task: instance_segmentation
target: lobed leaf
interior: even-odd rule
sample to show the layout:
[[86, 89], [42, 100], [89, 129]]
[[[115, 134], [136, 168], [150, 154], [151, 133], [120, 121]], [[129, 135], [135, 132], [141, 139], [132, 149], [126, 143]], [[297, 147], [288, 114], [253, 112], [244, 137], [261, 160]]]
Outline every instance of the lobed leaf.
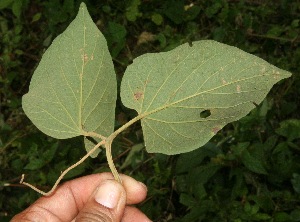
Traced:
[[146, 54], [135, 59], [125, 72], [121, 85], [121, 98], [124, 105], [137, 111], [141, 118], [146, 148], [149, 152], [158, 152], [168, 154], [176, 154], [193, 150], [203, 145], [228, 123], [235, 121], [246, 115], [262, 101], [275, 83], [282, 79], [291, 76], [289, 72], [280, 69], [255, 56], [247, 53], [237, 48], [210, 40], [196, 41], [191, 46], [184, 44], [169, 52]]

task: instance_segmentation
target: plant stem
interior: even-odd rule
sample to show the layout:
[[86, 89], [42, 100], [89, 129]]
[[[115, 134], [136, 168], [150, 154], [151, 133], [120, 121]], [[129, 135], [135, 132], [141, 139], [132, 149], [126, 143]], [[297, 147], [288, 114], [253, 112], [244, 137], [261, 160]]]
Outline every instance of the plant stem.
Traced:
[[122, 181], [114, 164], [111, 152], [111, 149], [112, 141], [109, 142], [105, 144], [106, 150], [106, 155], [108, 164], [111, 171], [116, 181], [118, 181], [121, 185], [122, 183]]
[[71, 166], [69, 167], [61, 173], [60, 177], [58, 178], [53, 186], [50, 191], [46, 192], [43, 191], [30, 184], [23, 181], [24, 179], [24, 175], [23, 173], [20, 181], [20, 184], [23, 184], [31, 188], [37, 192], [45, 196], [48, 196], [52, 194], [55, 190], [59, 183], [68, 172], [79, 165], [83, 162], [95, 151], [102, 145], [106, 143], [106, 142], [107, 141], [103, 140], [96, 145], [95, 145], [93, 149], [91, 150], [83, 157], [77, 162]]
[[128, 122], [122, 126], [110, 135], [107, 139], [109, 141], [111, 141], [119, 134], [131, 125], [144, 117], [146, 115], [140, 115], [136, 116], [136, 117], [132, 119]]
[[100, 142], [83, 157], [77, 162], [63, 171], [49, 192], [45, 192], [26, 182], [24, 182], [24, 178], [25, 176], [23, 173], [21, 178], [20, 183], [29, 187], [39, 193], [45, 196], [49, 196], [53, 193], [60, 182], [63, 178], [68, 172], [82, 163], [94, 152], [100, 147], [100, 146], [105, 144], [106, 151], [106, 155], [109, 167], [114, 177], [118, 182], [122, 184], [121, 178], [120, 177], [113, 162], [113, 160], [111, 152], [111, 147], [113, 139], [119, 134], [131, 125], [139, 120], [145, 116], [143, 115], [139, 115], [134, 118], [125, 124], [117, 130], [111, 134], [107, 139], [103, 136], [94, 132], [84, 132], [83, 136], [88, 136], [100, 138], [103, 140]]
[[107, 138], [97, 133], [93, 132], [84, 132], [83, 135], [87, 137], [94, 137], [99, 138], [103, 140], [104, 140]]
[[111, 152], [111, 148], [112, 142], [118, 134], [119, 134], [131, 125], [141, 119], [145, 115], [139, 115], [137, 116], [122, 126], [114, 132], [108, 137], [105, 145], [106, 149], [106, 155], [108, 164], [111, 171], [116, 181], [117, 181], [122, 184], [122, 182], [114, 164]]
[[263, 35], [252, 33], [247, 33], [248, 36], [262, 38], [276, 40], [288, 42], [294, 43], [292, 42], [297, 42], [299, 41], [298, 36], [293, 39], [283, 38], [285, 37], [279, 37], [268, 35]]

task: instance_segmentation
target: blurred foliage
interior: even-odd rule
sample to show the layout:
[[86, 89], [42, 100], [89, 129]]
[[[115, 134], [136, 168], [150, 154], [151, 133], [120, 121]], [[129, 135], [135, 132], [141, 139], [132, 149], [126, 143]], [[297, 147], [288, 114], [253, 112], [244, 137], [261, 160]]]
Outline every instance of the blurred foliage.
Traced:
[[[232, 45], [256, 55], [281, 68], [293, 72], [293, 77], [276, 85], [262, 104], [257, 104], [257, 108], [244, 118], [225, 127], [205, 146], [192, 152], [174, 156], [147, 153], [144, 148], [141, 127], [137, 123], [119, 136], [113, 147], [115, 162], [120, 171], [144, 182], [149, 188], [148, 198], [138, 207], [155, 221], [234, 221], [268, 221], [277, 222], [300, 221], [300, 115], [299, 111], [300, 107], [300, 2], [296, 0], [218, 0], [214, 1], [168, 0], [164, 1], [154, 0], [98, 1], [86, 0], [86, 4], [96, 24], [106, 37], [116, 68], [119, 82], [127, 65], [136, 57], [147, 52], [167, 51], [183, 43], [203, 39], [212, 39]], [[0, 221], [7, 221], [38, 198], [37, 193], [19, 184], [21, 174], [25, 173], [28, 181], [47, 191], [62, 171], [85, 154], [81, 138], [60, 141], [47, 137], [38, 131], [25, 116], [21, 107], [21, 96], [27, 92], [31, 76], [44, 51], [55, 37], [65, 29], [77, 13], [80, 1], [74, 0], [0, 0], [0, 167]], [[105, 156], [101, 153], [97, 159], [89, 159], [66, 176], [65, 180], [87, 174], [108, 171]], [[116, 128], [125, 123], [135, 115], [133, 111], [126, 109], [118, 99], [116, 115]]]

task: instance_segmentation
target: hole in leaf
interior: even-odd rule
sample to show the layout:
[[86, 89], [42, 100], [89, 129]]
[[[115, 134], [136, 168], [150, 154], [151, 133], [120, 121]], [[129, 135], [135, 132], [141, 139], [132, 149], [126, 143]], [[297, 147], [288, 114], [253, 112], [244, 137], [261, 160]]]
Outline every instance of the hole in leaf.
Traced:
[[192, 41], [188, 41], [189, 46], [192, 47], [193, 45]]
[[210, 116], [211, 114], [210, 110], [205, 110], [201, 112], [200, 115], [201, 118], [206, 118]]

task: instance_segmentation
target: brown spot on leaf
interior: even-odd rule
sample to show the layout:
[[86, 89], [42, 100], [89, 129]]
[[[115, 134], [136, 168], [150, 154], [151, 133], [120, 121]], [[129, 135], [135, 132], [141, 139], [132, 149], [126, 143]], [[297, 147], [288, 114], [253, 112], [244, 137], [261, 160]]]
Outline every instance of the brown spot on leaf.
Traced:
[[241, 86], [239, 85], [237, 85], [237, 92], [240, 93], [241, 91]]
[[138, 101], [143, 97], [143, 92], [138, 92], [140, 91], [136, 92], [135, 91], [134, 95], [133, 95], [135, 100]]
[[214, 127], [212, 130], [212, 131], [216, 136], [217, 132], [221, 129], [219, 127]]
[[82, 59], [85, 65], [86, 62], [87, 64], [88, 59], [88, 55], [85, 53], [86, 54], [82, 55]]

